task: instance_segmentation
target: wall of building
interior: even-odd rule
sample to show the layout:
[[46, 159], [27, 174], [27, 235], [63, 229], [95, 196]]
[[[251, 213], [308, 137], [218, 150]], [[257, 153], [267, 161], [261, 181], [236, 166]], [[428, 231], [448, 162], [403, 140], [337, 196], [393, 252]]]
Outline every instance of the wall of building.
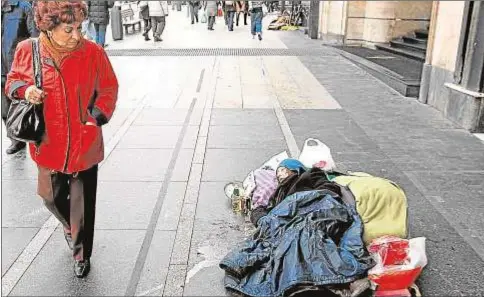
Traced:
[[321, 38], [325, 41], [329, 43], [341, 43], [343, 42], [346, 29], [346, 11], [347, 1], [322, 1], [320, 7], [321, 12], [320, 15], [320, 22]]
[[450, 94], [450, 90], [444, 87], [444, 83], [450, 83], [454, 81], [454, 73], [456, 65], [457, 53], [459, 45], [464, 7], [464, 1], [440, 1], [438, 6], [435, 27], [433, 34], [433, 43], [430, 49], [429, 55], [432, 59], [429, 61], [430, 67], [429, 91], [428, 93], [427, 104], [431, 105], [442, 111], [446, 110]]
[[396, 37], [410, 33], [417, 29], [426, 29], [429, 24], [432, 4], [432, 1], [324, 1], [321, 5], [321, 20], [320, 25], [322, 38], [327, 41], [339, 41], [346, 44], [362, 44], [371, 45], [375, 43], [380, 43], [387, 42]]
[[[461, 37], [464, 17], [465, 2], [461, 1], [439, 1], [435, 19], [432, 25], [434, 28], [431, 33], [430, 39], [432, 43], [427, 54], [427, 60], [422, 75], [422, 87], [428, 85], [428, 90], [422, 92], [419, 100], [428, 104], [443, 112], [446, 117], [454, 121], [463, 127], [474, 132], [484, 132], [484, 99], [481, 94], [474, 92], [470, 92], [460, 85], [460, 82], [456, 81], [455, 74], [458, 69], [458, 54], [460, 43], [463, 42]], [[480, 68], [482, 70], [483, 65], [471, 65]]]

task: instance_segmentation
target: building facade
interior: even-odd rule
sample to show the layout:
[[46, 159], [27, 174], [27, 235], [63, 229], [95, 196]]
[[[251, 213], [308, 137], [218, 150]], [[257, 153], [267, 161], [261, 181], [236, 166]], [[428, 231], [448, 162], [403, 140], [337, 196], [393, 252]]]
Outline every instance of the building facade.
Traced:
[[484, 132], [484, 98], [483, 91], [484, 57], [484, 3], [480, 1], [321, 1], [319, 5], [319, 14], [318, 35], [325, 43], [350, 46], [359, 46], [381, 50], [389, 50], [395, 54], [399, 54], [422, 61], [422, 71], [418, 100], [439, 110], [447, 117], [472, 132]]

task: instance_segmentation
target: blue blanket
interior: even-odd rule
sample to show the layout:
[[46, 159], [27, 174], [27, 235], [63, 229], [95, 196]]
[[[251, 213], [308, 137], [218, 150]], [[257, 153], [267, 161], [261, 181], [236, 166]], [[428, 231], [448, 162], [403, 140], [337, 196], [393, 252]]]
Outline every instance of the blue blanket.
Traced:
[[354, 207], [344, 204], [336, 193], [325, 190], [298, 192], [286, 198], [267, 215], [259, 220], [259, 227], [254, 235], [228, 254], [220, 263], [220, 267], [226, 271], [225, 287], [230, 290], [236, 291], [249, 296], [280, 296], [287, 295], [300, 285], [321, 286], [349, 283], [365, 276], [367, 271], [373, 266], [373, 262], [365, 248], [362, 239], [362, 222]]

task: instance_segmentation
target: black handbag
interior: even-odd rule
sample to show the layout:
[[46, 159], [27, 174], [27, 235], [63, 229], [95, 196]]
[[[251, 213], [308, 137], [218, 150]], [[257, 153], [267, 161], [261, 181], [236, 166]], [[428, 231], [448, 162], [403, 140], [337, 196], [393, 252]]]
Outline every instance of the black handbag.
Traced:
[[[30, 142], [39, 145], [45, 132], [45, 125], [43, 113], [43, 103], [39, 104], [33, 104], [25, 100], [18, 100], [11, 98], [12, 102], [8, 114], [6, 122], [7, 136], [10, 138], [24, 142]], [[32, 38], [32, 50], [35, 87], [42, 89], [42, 70], [39, 46], [39, 40], [36, 38]]]

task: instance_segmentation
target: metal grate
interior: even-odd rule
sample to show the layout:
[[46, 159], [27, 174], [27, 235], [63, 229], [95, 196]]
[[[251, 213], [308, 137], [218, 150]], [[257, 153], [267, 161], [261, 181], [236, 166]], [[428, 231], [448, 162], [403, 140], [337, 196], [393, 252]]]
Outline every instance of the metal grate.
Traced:
[[115, 49], [111, 50], [107, 49], [106, 51], [109, 56], [315, 56], [313, 55], [321, 56], [328, 52], [324, 49], [298, 48], [293, 49], [271, 48], [172, 48], [170, 49]]

